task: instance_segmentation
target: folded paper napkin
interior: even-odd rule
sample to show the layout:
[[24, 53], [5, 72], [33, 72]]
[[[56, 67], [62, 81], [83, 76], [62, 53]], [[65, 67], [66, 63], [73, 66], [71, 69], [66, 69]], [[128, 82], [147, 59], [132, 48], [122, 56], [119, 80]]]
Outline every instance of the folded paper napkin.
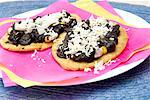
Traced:
[[[14, 52], [8, 51], [0, 47], [0, 69], [4, 72], [3, 75], [3, 81], [5, 86], [9, 86], [20, 85], [24, 87], [34, 86], [35, 85], [46, 86], [61, 85], [78, 84], [83, 83], [88, 80], [99, 76], [110, 71], [115, 68], [120, 67], [123, 65], [125, 65], [144, 58], [148, 57], [150, 53], [150, 39], [147, 37], [150, 37], [150, 28], [137, 28], [133, 27], [126, 22], [123, 21], [123, 20], [114, 10], [108, 3], [107, 1], [102, 1], [97, 3], [90, 1], [92, 0], [87, 0], [88, 4], [82, 1], [81, 3], [81, 0], [71, 5], [68, 1], [60, 0], [47, 7], [47, 9], [37, 15], [36, 15], [32, 17], [41, 16], [51, 13], [58, 12], [64, 9], [69, 12], [72, 13], [79, 15], [82, 19], [88, 19], [91, 15], [92, 14], [96, 16], [104, 17], [110, 20], [112, 20], [118, 22], [123, 28], [127, 29], [127, 33], [129, 38], [129, 40], [125, 49], [117, 58], [116, 62], [115, 62], [108, 66], [98, 74], [93, 74], [93, 72], [90, 72], [86, 73], [82, 71], [67, 71], [61, 68], [59, 64], [54, 60], [51, 54], [51, 49], [49, 49], [42, 51], [37, 51], [35, 56], [33, 58], [32, 54], [36, 52], [24, 52], [26, 53]], [[22, 19], [10, 18], [1, 18], [0, 21], [0, 38], [6, 33], [8, 29], [14, 21], [17, 21]], [[96, 9], [91, 11], [90, 8], [94, 9]], [[88, 7], [90, 9], [84, 9]], [[102, 11], [104, 13], [98, 13]]]

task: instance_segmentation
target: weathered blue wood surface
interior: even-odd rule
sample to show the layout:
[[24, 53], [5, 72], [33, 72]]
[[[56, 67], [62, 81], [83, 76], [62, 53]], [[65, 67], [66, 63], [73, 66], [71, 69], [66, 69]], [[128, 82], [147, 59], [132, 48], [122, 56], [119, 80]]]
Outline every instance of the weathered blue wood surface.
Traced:
[[[75, 86], [59, 87], [37, 87], [27, 88], [25, 89], [19, 86], [15, 87], [4, 88], [1, 79], [0, 82], [0, 100], [150, 100], [150, 57], [149, 57], [142, 63], [135, 68], [121, 75], [117, 76], [113, 78], [98, 82], [87, 84]], [[20, 2], [2, 3], [0, 5], [0, 17], [10, 17], [23, 12], [31, 10], [48, 6], [51, 3], [55, 1], [56, 0], [50, 0], [45, 2], [45, 0], [39, 0], [35, 2], [33, 1], [27, 1], [23, 2], [19, 1]], [[142, 6], [136, 6], [127, 4], [115, 3], [110, 3], [114, 6], [113, 7], [125, 10], [133, 13], [143, 18], [149, 22], [150, 24], [150, 8]]]

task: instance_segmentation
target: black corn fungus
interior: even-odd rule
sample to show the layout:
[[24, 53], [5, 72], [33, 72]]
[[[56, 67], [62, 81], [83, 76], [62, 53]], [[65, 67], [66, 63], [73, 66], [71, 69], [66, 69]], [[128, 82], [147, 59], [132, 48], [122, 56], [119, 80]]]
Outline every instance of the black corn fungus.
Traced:
[[[71, 34], [75, 34], [71, 31], [69, 31], [67, 35], [66, 34], [64, 41], [63, 39], [63, 43], [59, 45], [59, 47], [57, 51], [57, 56], [61, 57], [62, 58], [69, 58], [73, 60], [73, 61], [80, 62], [91, 62], [96, 59], [98, 59], [94, 57], [94, 56], [96, 52], [94, 48], [93, 47], [93, 52], [91, 52], [90, 56], [86, 56], [85, 53], [81, 52], [83, 51], [79, 51], [76, 53], [71, 55], [69, 54], [70, 55], [65, 55], [64, 52], [69, 50], [68, 47], [68, 41], [74, 37], [70, 37]], [[104, 38], [100, 38], [97, 42], [99, 47], [105, 46], [107, 48], [107, 52], [109, 53], [115, 51], [116, 46], [118, 43], [118, 37], [120, 33], [119, 27], [120, 27], [119, 25], [115, 25], [114, 27], [113, 25], [112, 31], [107, 33], [105, 37]], [[86, 22], [85, 20], [85, 24], [89, 26], [90, 22], [88, 19]], [[109, 24], [105, 26], [109, 28], [110, 27]], [[87, 28], [83, 25], [82, 27], [86, 29]], [[113, 39], [110, 39], [111, 38]]]
[[31, 38], [31, 34], [24, 34], [19, 40], [19, 44], [23, 45], [27, 45], [31, 44], [32, 40]]
[[60, 24], [59, 24], [55, 26], [53, 26], [54, 33], [55, 32], [59, 34], [63, 33], [64, 31], [64, 25]]
[[77, 62], [92, 62], [95, 58], [94, 59], [95, 51], [95, 50], [92, 52], [91, 53], [89, 56], [84, 55], [86, 54], [80, 51], [76, 53], [79, 53], [81, 53], [77, 56], [75, 52], [75, 55], [74, 53], [72, 58], [71, 56], [71, 59]]
[[[25, 33], [25, 31], [23, 31], [15, 30], [15, 23], [10, 27], [12, 27], [12, 31], [9, 33], [9, 37], [8, 38], [9, 42], [15, 45], [19, 45], [17, 44], [24, 45], [30, 45], [32, 43], [40, 43], [45, 42], [45, 37], [48, 36], [43, 34], [45, 33], [38, 33], [37, 29], [33, 29], [31, 33]], [[71, 18], [69, 22], [67, 23], [61, 24], [62, 20], [62, 17], [60, 18], [59, 19], [60, 24], [52, 24], [47, 28], [51, 29], [59, 35], [60, 34], [66, 31], [67, 32], [68, 32], [70, 28], [77, 24], [77, 23], [76, 19]], [[65, 19], [66, 18], [71, 17], [71, 15], [67, 12], [66, 11], [63, 15]], [[34, 18], [33, 21], [34, 23], [37, 18], [41, 18], [41, 16], [38, 16]], [[50, 31], [45, 29], [45, 30], [48, 34], [49, 32]], [[16, 23], [20, 24], [22, 22], [20, 21]], [[49, 14], [48, 15], [49, 17]]]
[[24, 32], [20, 31], [18, 31], [12, 30], [9, 34], [8, 40], [11, 41], [12, 44], [17, 45], [18, 44], [21, 37], [23, 36]]

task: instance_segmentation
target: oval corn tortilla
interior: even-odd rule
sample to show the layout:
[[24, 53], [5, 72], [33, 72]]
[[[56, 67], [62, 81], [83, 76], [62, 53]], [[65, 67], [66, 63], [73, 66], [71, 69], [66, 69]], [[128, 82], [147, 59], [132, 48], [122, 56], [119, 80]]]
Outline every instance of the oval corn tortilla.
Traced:
[[[9, 37], [8, 32], [0, 39], [0, 43], [3, 48], [11, 51], [29, 51], [40, 50], [44, 50], [48, 48], [52, 47], [53, 42], [45, 43], [46, 42], [40, 43], [32, 43], [29, 45], [25, 45], [25, 46], [18, 44], [17, 46], [13, 44], [9, 43], [6, 43], [9, 41], [8, 38]], [[70, 14], [78, 21], [80, 21], [80, 17], [79, 16], [75, 14]]]
[[95, 62], [98, 62], [103, 61], [105, 63], [116, 58], [117, 56], [121, 54], [121, 52], [125, 49], [128, 39], [127, 32], [126, 34], [125, 28], [124, 30], [121, 26], [119, 29], [120, 30], [120, 34], [118, 38], [118, 45], [117, 43], [116, 48], [114, 52], [108, 53], [97, 59], [90, 63], [84, 62], [76, 62], [70, 59], [61, 58], [57, 56], [57, 51], [59, 44], [61, 44], [65, 37], [65, 35], [68, 33], [65, 33], [61, 34], [59, 38], [55, 40], [55, 41], [52, 47], [52, 54], [55, 60], [59, 63], [61, 67], [67, 70], [71, 70], [73, 71], [80, 70], [84, 70], [86, 68], [93, 68], [95, 66]]

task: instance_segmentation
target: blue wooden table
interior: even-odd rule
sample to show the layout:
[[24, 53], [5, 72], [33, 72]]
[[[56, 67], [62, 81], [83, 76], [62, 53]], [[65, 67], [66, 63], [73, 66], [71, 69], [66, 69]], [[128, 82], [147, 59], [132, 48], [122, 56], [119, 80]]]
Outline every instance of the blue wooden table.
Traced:
[[[32, 87], [24, 89], [24, 88], [18, 86], [16, 87], [12, 87], [4, 88], [3, 85], [2, 80], [0, 80], [0, 100], [54, 100], [105, 100], [150, 100], [150, 58], [149, 56], [146, 60], [135, 68], [121, 75], [106, 80], [88, 84], [74, 86], [58, 87]], [[0, 5], [0, 17], [10, 17], [23, 12], [31, 10], [48, 6], [51, 3], [55, 1], [56, 0], [50, 0], [45, 2], [45, 0], [39, 0], [35, 2], [33, 1], [26, 1], [22, 2], [20, 1], [16, 2], [2, 3]], [[150, 24], [150, 8], [142, 6], [136, 6], [127, 4], [115, 3], [111, 3], [113, 7], [125, 10], [133, 13], [143, 18], [149, 22]]]

